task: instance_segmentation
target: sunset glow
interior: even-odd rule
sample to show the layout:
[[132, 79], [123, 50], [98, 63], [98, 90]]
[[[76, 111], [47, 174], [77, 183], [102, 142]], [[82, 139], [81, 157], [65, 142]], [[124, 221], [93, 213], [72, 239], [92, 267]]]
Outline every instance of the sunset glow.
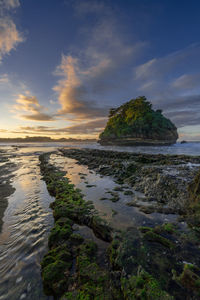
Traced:
[[172, 120], [178, 129], [180, 139], [195, 140], [200, 140], [200, 91], [199, 82], [200, 78], [199, 9], [199, 3], [194, 1], [191, 6], [188, 1], [181, 1], [181, 10], [179, 1], [116, 1], [78, 0], [68, 1], [1, 0], [0, 6], [0, 138], [7, 138], [33, 136], [48, 136], [54, 138], [96, 138], [105, 126], [110, 108], [118, 106], [127, 101], [143, 94], [152, 102], [155, 109], [162, 109], [164, 115]]

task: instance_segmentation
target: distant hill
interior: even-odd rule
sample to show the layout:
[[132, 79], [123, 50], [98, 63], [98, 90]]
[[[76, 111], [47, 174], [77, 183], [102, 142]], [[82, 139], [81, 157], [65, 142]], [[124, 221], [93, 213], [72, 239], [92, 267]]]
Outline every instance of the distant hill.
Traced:
[[110, 109], [109, 118], [106, 126], [104, 130], [99, 137], [99, 143], [103, 145], [110, 145], [114, 144], [121, 145], [166, 145], [175, 143], [178, 138], [177, 128], [170, 120], [163, 116], [161, 110], [152, 110], [152, 104], [144, 97], [139, 97], [129, 101], [122, 105], [117, 108]]

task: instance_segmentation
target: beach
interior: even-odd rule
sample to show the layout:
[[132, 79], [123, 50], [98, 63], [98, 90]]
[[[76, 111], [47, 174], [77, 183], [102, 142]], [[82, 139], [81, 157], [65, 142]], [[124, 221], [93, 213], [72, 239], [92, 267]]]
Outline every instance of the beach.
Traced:
[[[93, 143], [85, 145], [42, 144], [20, 145], [1, 145], [1, 214], [2, 226], [0, 235], [1, 239], [1, 264], [0, 299], [21, 299], [49, 299], [57, 294], [53, 289], [52, 295], [45, 295], [41, 274], [41, 263], [44, 255], [48, 255], [48, 240], [51, 230], [55, 225], [55, 200], [56, 194], [51, 194], [48, 184], [45, 178], [45, 171], [41, 166], [41, 155], [49, 158], [43, 162], [45, 169], [50, 163], [61, 176], [67, 179], [70, 185], [81, 194], [82, 205], [89, 200], [93, 208], [86, 211], [88, 215], [85, 219], [84, 214], [75, 216], [73, 210], [66, 214], [72, 221], [71, 234], [80, 235], [83, 245], [88, 239], [97, 245], [96, 263], [104, 274], [114, 274], [114, 283], [119, 285], [119, 276], [122, 267], [125, 268], [125, 277], [134, 276], [139, 266], [130, 260], [127, 244], [138, 245], [138, 252], [143, 242], [148, 251], [148, 257], [146, 251], [140, 259], [140, 265], [157, 280], [162, 273], [167, 285], [167, 291], [162, 284], [161, 288], [178, 299], [188, 299], [183, 296], [188, 288], [179, 286], [167, 266], [170, 262], [170, 268], [176, 271], [177, 279], [181, 276], [185, 264], [200, 265], [199, 258], [198, 224], [192, 224], [188, 214], [188, 186], [193, 182], [200, 167], [200, 144], [196, 143], [189, 147], [188, 144], [162, 147], [142, 147], [118, 149], [103, 147]], [[102, 221], [101, 225], [93, 219], [94, 210]], [[123, 261], [118, 256], [118, 246], [124, 252]], [[197, 292], [195, 288], [187, 291], [194, 294], [194, 300]], [[158, 253], [166, 252], [166, 256], [158, 257]], [[140, 256], [132, 250], [137, 261]], [[114, 261], [110, 253], [116, 252]], [[149, 257], [154, 263], [149, 265]], [[193, 270], [196, 277], [199, 273]], [[73, 268], [74, 272], [82, 272]], [[172, 292], [172, 284], [176, 284]], [[106, 224], [106, 231], [102, 224]], [[116, 262], [118, 266], [116, 271]]]

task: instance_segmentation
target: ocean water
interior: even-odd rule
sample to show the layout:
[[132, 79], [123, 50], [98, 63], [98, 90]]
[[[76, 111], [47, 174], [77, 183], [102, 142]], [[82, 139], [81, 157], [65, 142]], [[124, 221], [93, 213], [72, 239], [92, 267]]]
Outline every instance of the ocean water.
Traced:
[[96, 142], [97, 143], [83, 143], [85, 142], [79, 143], [76, 142], [72, 143], [59, 143], [53, 142], [55, 143], [16, 143], [12, 144], [8, 143], [0, 143], [0, 148], [9, 148], [13, 146], [17, 146], [20, 147], [19, 152], [22, 153], [38, 152], [46, 152], [56, 150], [63, 147], [70, 148], [86, 148], [104, 150], [118, 151], [122, 151], [136, 153], [162, 154], [179, 155], [183, 154], [184, 155], [189, 155], [196, 156], [200, 155], [200, 142], [190, 142], [183, 144], [179, 143], [169, 146], [121, 146], [123, 147], [117, 146], [102, 146]]

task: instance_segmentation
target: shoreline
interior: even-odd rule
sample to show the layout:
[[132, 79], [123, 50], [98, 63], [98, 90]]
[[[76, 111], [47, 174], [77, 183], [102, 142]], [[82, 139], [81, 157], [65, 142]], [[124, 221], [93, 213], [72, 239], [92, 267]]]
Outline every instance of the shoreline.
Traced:
[[147, 140], [132, 138], [128, 138], [124, 139], [123, 138], [119, 139], [101, 139], [97, 141], [100, 145], [105, 146], [111, 146], [109, 145], [116, 146], [155, 146], [168, 146], [176, 144], [176, 140], [169, 141], [165, 140], [159, 140], [145, 139]]
[[[165, 223], [161, 225], [132, 227], [124, 231], [118, 232], [113, 228], [113, 233], [105, 255], [107, 263], [104, 270], [99, 269], [97, 261], [98, 246], [84, 239], [80, 232], [76, 246], [72, 243], [73, 225], [68, 219], [76, 223], [81, 219], [88, 218], [87, 213], [84, 217], [81, 212], [81, 206], [75, 212], [76, 200], [69, 200], [72, 195], [77, 193], [66, 177], [65, 172], [56, 170], [44, 159], [42, 166], [44, 176], [49, 192], [54, 193], [55, 201], [52, 205], [54, 216], [56, 223], [49, 237], [50, 245], [50, 250], [44, 258], [42, 262], [43, 281], [57, 298], [58, 292], [54, 289], [59, 286], [60, 299], [77, 299], [81, 297], [89, 299], [99, 299], [108, 296], [104, 299], [132, 299], [130, 295], [142, 296], [142, 291], [147, 295], [156, 299], [186, 299], [187, 295], [193, 295], [195, 300], [200, 291], [197, 283], [200, 279], [200, 272], [197, 267], [200, 266], [200, 254], [198, 234], [198, 224], [189, 226], [186, 231], [178, 223]], [[77, 160], [79, 164], [87, 165], [90, 170], [94, 170], [104, 176], [112, 176], [120, 185], [139, 169], [152, 164], [158, 170], [158, 165], [166, 170], [171, 166], [182, 166], [183, 171], [189, 171], [187, 164], [192, 163], [195, 169], [188, 183], [194, 182], [196, 171], [200, 167], [195, 165], [200, 163], [200, 157], [192, 157], [181, 155], [154, 155], [122, 153], [98, 150], [78, 149], [61, 149], [62, 155]], [[70, 274], [67, 280], [64, 275], [57, 278], [55, 274], [51, 282], [45, 274], [54, 268], [58, 268], [59, 246], [67, 246], [68, 251], [74, 249], [68, 258], [68, 271], [63, 273]], [[59, 237], [59, 232], [68, 225], [70, 232], [66, 238]], [[178, 210], [182, 218], [187, 220], [188, 214], [191, 210], [187, 211], [186, 206], [183, 211]], [[103, 274], [104, 281], [99, 282], [95, 274]], [[51, 241], [55, 235], [58, 244], [53, 245]], [[124, 165], [120, 167], [120, 160], [125, 161]], [[85, 250], [86, 245], [90, 248], [89, 253]], [[116, 174], [122, 168], [124, 173]], [[87, 275], [81, 267], [82, 265], [87, 271]], [[139, 281], [143, 282], [139, 286], [135, 283]], [[110, 287], [107, 291], [108, 287], [104, 280], [108, 282]], [[141, 168], [135, 168], [137, 162]], [[152, 209], [146, 213], [153, 213]], [[193, 248], [188, 248], [189, 243]], [[84, 206], [84, 202], [78, 201]], [[187, 282], [188, 275], [190, 284]], [[133, 166], [133, 157], [135, 161]]]
[[[43, 284], [46, 295], [65, 300], [94, 299], [123, 300], [132, 299], [131, 295], [142, 297], [143, 293], [155, 299], [170, 299], [185, 300], [188, 295], [192, 296], [194, 300], [198, 299], [200, 292], [198, 282], [200, 282], [200, 213], [198, 203], [198, 185], [200, 181], [200, 156], [129, 153], [106, 150], [88, 149], [70, 149], [64, 148], [40, 155], [40, 172], [50, 195], [54, 198], [50, 206], [53, 212], [55, 223], [49, 235], [49, 249], [46, 253], [41, 263]], [[120, 208], [124, 214], [129, 209], [134, 219], [134, 209], [146, 217], [139, 222], [131, 223], [131, 226], [120, 227]], [[97, 178], [110, 178], [116, 183], [103, 190], [101, 195], [96, 191], [103, 186], [98, 184]], [[14, 165], [7, 160], [2, 163], [2, 176], [12, 172]], [[76, 184], [80, 178], [88, 191], [84, 197], [84, 188], [77, 189]], [[110, 219], [105, 216], [106, 208], [112, 208], [112, 217], [115, 221], [111, 224]], [[164, 215], [169, 220], [157, 223], [156, 214]], [[77, 181], [70, 183], [71, 173]], [[96, 199], [88, 198], [88, 195], [94, 195], [98, 194]], [[100, 205], [94, 206], [95, 201], [100, 201]], [[31, 155], [39, 155], [37, 151]], [[103, 205], [105, 210], [100, 210]], [[145, 221], [149, 218], [152, 222]], [[86, 166], [88, 171], [86, 176]], [[115, 225], [117, 221], [119, 226]]]

